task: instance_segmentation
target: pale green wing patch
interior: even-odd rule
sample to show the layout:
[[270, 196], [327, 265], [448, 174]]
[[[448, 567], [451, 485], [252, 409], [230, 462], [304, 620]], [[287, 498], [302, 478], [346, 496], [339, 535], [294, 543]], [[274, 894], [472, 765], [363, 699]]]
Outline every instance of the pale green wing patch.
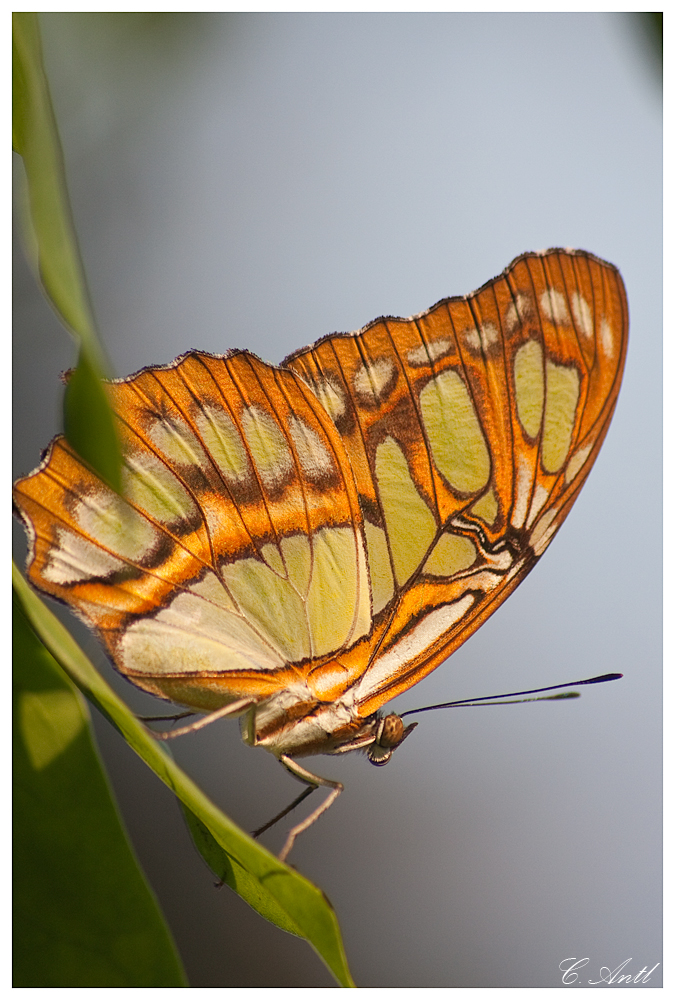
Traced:
[[359, 602], [359, 589], [368, 583], [362, 569], [360, 582], [356, 536], [352, 528], [321, 529], [312, 539], [312, 575], [308, 595], [308, 618], [313, 656], [320, 656], [339, 648], [353, 635], [355, 609]]
[[390, 436], [378, 446], [376, 454], [376, 480], [392, 555], [394, 571], [398, 585], [403, 586], [415, 571], [435, 538], [438, 528], [435, 517], [414, 483], [403, 450]]
[[203, 469], [209, 469], [209, 461], [201, 445], [184, 420], [166, 417], [152, 421], [148, 434], [149, 438], [161, 453], [172, 463], [180, 467], [195, 467]]
[[[229, 672], [235, 670], [273, 670], [283, 665], [283, 658], [268, 637], [240, 615], [225, 608], [224, 602], [217, 604], [197, 593], [187, 591], [177, 596], [154, 617], [142, 618], [128, 627], [120, 644], [120, 652], [125, 671], [131, 674], [162, 675]], [[265, 570], [264, 563], [255, 563]]]
[[490, 489], [471, 506], [470, 513], [480, 518], [487, 524], [491, 526], [496, 521], [499, 511], [499, 505], [494, 490]]
[[476, 560], [478, 554], [475, 544], [466, 536], [444, 533], [438, 540], [424, 566], [424, 572], [436, 576], [449, 577], [471, 567]]
[[175, 475], [155, 456], [149, 452], [142, 454], [127, 453], [124, 457], [123, 478], [123, 493], [130, 503], [147, 513], [158, 522], [168, 524], [193, 520], [199, 516], [197, 505]]
[[311, 655], [311, 643], [304, 602], [292, 584], [264, 563], [256, 559], [248, 558], [223, 565], [221, 571], [236, 604], [248, 620], [258, 629], [287, 662], [296, 662]]
[[144, 517], [122, 498], [103, 487], [99, 491], [92, 490], [84, 494], [79, 498], [74, 511], [73, 518], [84, 533], [101, 546], [123, 559], [138, 561], [143, 558], [158, 545], [161, 538], [160, 532]]
[[559, 365], [547, 359], [546, 366], [546, 397], [544, 417], [544, 428], [542, 448], [542, 463], [546, 472], [555, 473], [560, 470], [568, 454], [575, 422], [576, 412], [580, 391], [580, 375], [574, 366]]
[[541, 344], [535, 340], [530, 340], [521, 346], [517, 351], [514, 362], [514, 376], [518, 417], [526, 434], [532, 439], [537, 437], [541, 425], [544, 403], [544, 373], [543, 352]]
[[426, 432], [435, 464], [450, 486], [462, 493], [474, 493], [484, 488], [488, 483], [490, 474], [490, 457], [478, 416], [466, 386], [459, 374], [452, 370], [445, 370], [428, 382], [420, 392], [420, 404], [424, 428]]
[[246, 481], [250, 473], [249, 463], [241, 437], [231, 417], [220, 407], [204, 405], [196, 416], [195, 421], [202, 439], [214, 463], [227, 482], [237, 483]]
[[292, 454], [285, 438], [275, 421], [258, 406], [250, 406], [242, 413], [242, 426], [246, 440], [262, 483], [269, 490], [282, 483], [293, 472], [294, 466]]
[[369, 571], [370, 575], [372, 599], [372, 610], [374, 615], [378, 613], [388, 604], [394, 594], [394, 581], [385, 531], [365, 519], [365, 530]]
[[304, 535], [293, 535], [281, 539], [281, 550], [289, 581], [303, 598], [307, 595], [311, 576], [311, 550], [308, 537]]

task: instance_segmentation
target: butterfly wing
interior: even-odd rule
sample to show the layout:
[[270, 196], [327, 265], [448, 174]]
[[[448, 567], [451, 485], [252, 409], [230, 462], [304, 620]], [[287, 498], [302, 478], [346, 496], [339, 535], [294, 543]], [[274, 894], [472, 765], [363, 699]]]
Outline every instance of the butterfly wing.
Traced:
[[62, 437], [55, 439], [38, 471], [15, 485], [14, 497], [33, 542], [28, 577], [38, 588], [71, 605], [100, 635], [119, 670], [146, 690], [197, 708], [214, 708], [238, 697], [264, 697], [297, 684], [309, 663], [321, 662], [329, 652], [351, 644], [370, 630], [370, 594], [359, 504], [345, 448], [330, 418], [301, 379], [241, 351], [225, 359], [193, 353], [164, 368], [151, 368], [109, 387], [124, 453], [124, 491], [119, 497], [86, 467]]
[[363, 718], [428, 674], [478, 628], [529, 572], [563, 522], [598, 453], [616, 403], [627, 347], [628, 315], [624, 285], [615, 267], [583, 252], [554, 250], [520, 257], [499, 277], [468, 297], [443, 300], [426, 313], [408, 320], [380, 319], [355, 335], [333, 335], [290, 357], [284, 364], [302, 375], [331, 414], [345, 442], [361, 503], [372, 584], [374, 631], [339, 659], [348, 669], [357, 661], [366, 666], [354, 689], [354, 703]]
[[15, 485], [14, 498], [32, 540], [28, 575], [36, 587], [67, 603], [98, 631], [118, 669], [143, 689], [196, 708], [211, 709], [238, 698], [287, 694], [288, 725], [320, 703], [350, 702], [344, 731], [425, 676], [478, 628], [531, 569], [564, 519], [599, 450], [616, 401], [627, 345], [627, 304], [617, 269], [583, 252], [551, 251], [519, 258], [499, 277], [469, 297], [448, 299], [411, 320], [381, 319], [353, 335], [333, 335], [291, 356], [279, 369], [243, 351], [221, 358], [195, 353], [108, 385], [126, 462], [122, 497], [96, 478], [61, 437], [54, 440], [39, 470]]

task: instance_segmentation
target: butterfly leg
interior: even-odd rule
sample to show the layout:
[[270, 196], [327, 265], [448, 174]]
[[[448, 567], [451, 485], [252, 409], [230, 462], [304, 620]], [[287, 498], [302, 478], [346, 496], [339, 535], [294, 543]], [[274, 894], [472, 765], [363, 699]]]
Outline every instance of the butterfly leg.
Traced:
[[304, 820], [291, 829], [282, 850], [279, 855], [279, 860], [284, 861], [290, 852], [298, 835], [306, 830], [330, 807], [341, 792], [344, 786], [339, 782], [318, 776], [310, 772], [286, 755], [281, 755], [279, 759], [289, 772], [310, 787], [284, 812], [288, 812], [318, 787], [326, 787], [332, 789], [324, 801]]
[[168, 740], [189, 733], [194, 732], [219, 719], [236, 714], [255, 704], [255, 699], [241, 699], [225, 706], [185, 726], [169, 731], [159, 732], [149, 729], [153, 737], [159, 740]]
[[187, 711], [170, 715], [160, 716], [137, 716], [138, 720], [145, 723], [151, 722], [170, 721], [174, 722], [191, 716], [197, 713], [191, 710], [187, 710]]

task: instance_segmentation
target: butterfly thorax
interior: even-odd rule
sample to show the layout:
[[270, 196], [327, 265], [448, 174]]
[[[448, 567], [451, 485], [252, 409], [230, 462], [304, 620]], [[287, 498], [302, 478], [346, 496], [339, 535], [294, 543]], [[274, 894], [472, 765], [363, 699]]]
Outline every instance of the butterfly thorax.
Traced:
[[245, 742], [253, 746], [260, 746], [277, 756], [284, 755], [299, 757], [320, 754], [340, 754], [356, 750], [366, 750], [372, 763], [382, 765], [388, 761], [393, 751], [407, 736], [415, 726], [405, 727], [399, 716], [393, 713], [384, 716], [378, 712], [364, 719], [355, 711], [352, 692], [329, 705], [307, 697], [309, 690], [298, 684], [298, 690], [286, 690], [256, 705], [242, 720], [242, 735]]

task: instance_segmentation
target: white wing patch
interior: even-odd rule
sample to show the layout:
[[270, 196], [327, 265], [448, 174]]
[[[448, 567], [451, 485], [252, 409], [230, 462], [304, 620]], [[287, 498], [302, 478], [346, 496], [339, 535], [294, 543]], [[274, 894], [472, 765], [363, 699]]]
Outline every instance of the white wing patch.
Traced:
[[511, 333], [523, 322], [521, 321], [531, 315], [532, 307], [530, 297], [522, 293], [518, 293], [514, 302], [511, 302], [507, 309], [505, 316], [505, 325], [508, 333]]
[[571, 296], [571, 300], [572, 310], [577, 327], [588, 339], [593, 339], [594, 331], [593, 315], [586, 299], [577, 292], [574, 292]]
[[86, 539], [60, 527], [56, 533], [57, 545], [51, 549], [43, 571], [44, 577], [49, 581], [58, 585], [66, 585], [108, 575], [126, 568], [127, 564]]
[[407, 361], [414, 367], [424, 366], [445, 356], [451, 351], [452, 346], [451, 341], [445, 338], [426, 343], [419, 347], [411, 349], [407, 352]]
[[523, 526], [528, 510], [535, 471], [529, 461], [521, 456], [518, 463], [517, 476], [515, 488], [515, 501], [513, 511], [511, 515], [511, 523], [514, 528], [520, 528]]
[[346, 407], [343, 390], [338, 386], [334, 380], [326, 379], [327, 380], [310, 383], [310, 387], [324, 408], [335, 422], [345, 413]]
[[500, 335], [496, 326], [490, 322], [486, 322], [477, 328], [468, 328], [463, 332], [463, 336], [468, 346], [475, 352], [483, 351], [486, 354], [493, 345], [498, 343], [500, 339]]
[[549, 496], [549, 490], [542, 485], [538, 485], [533, 496], [526, 524], [526, 528], [530, 528]]
[[371, 404], [376, 402], [393, 387], [396, 369], [393, 361], [387, 358], [382, 358], [361, 366], [355, 374], [353, 381], [357, 395], [365, 402]]
[[535, 526], [530, 537], [529, 543], [538, 558], [541, 555], [552, 539], [557, 529], [557, 525], [553, 523], [558, 513], [558, 508], [553, 508], [545, 513], [540, 520]]
[[567, 485], [572, 482], [585, 463], [594, 445], [590, 443], [577, 451], [570, 459], [565, 470], [565, 481]]
[[354, 697], [357, 704], [366, 699], [390, 677], [395, 677], [400, 667], [406, 663], [412, 661], [465, 616], [475, 602], [474, 595], [468, 594], [458, 600], [433, 610], [404, 637], [369, 667], [364, 676], [355, 689]]
[[557, 324], [566, 325], [570, 325], [570, 318], [565, 297], [562, 293], [555, 289], [549, 288], [542, 292], [539, 299], [541, 308], [544, 315], [547, 319]]
[[302, 469], [309, 479], [316, 480], [331, 474], [334, 470], [333, 460], [327, 448], [316, 431], [299, 418], [291, 417], [289, 421], [289, 431]]

